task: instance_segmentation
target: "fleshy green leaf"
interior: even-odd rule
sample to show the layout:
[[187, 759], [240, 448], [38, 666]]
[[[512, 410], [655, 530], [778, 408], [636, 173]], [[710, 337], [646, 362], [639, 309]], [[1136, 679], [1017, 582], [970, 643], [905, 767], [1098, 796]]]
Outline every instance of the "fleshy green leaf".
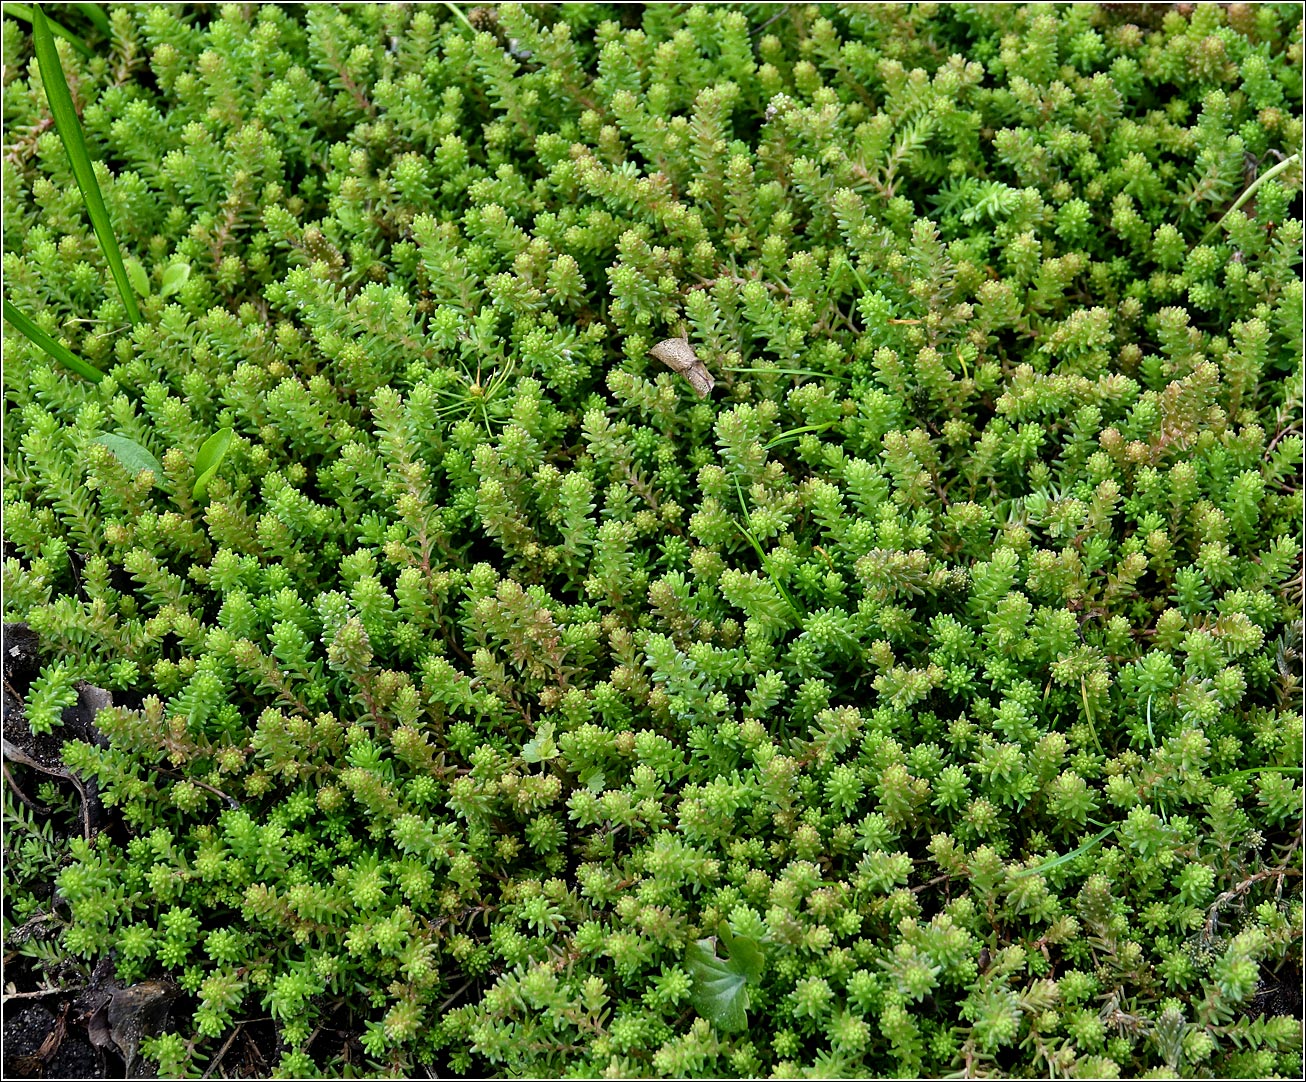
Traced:
[[160, 293], [160, 297], [166, 297], [181, 290], [187, 281], [191, 271], [190, 265], [186, 263], [173, 263], [163, 271]]
[[724, 960], [716, 955], [714, 943], [709, 939], [699, 940], [688, 949], [685, 964], [693, 980], [690, 1001], [697, 1012], [722, 1031], [731, 1032], [746, 1029], [749, 1003], [748, 986], [759, 982], [764, 964], [764, 958], [760, 945], [750, 938], [736, 935], [730, 942], [730, 957]]
[[62, 140], [72, 170], [82, 194], [93, 229], [104, 253], [130, 321], [134, 324], [141, 321], [140, 312], [125, 269], [110, 217], [101, 194], [49, 22], [38, 5], [32, 5], [33, 42], [41, 76], [56, 128]]
[[195, 467], [197, 478], [193, 491], [193, 498], [201, 500], [205, 497], [209, 483], [216, 472], [228, 449], [233, 438], [233, 430], [229, 427], [219, 430], [209, 437], [200, 448], [196, 456]]
[[156, 480], [161, 480], [165, 473], [157, 458], [145, 447], [133, 440], [117, 434], [110, 433], [96, 437], [92, 442], [98, 443], [108, 448], [130, 473], [134, 476], [147, 469], [154, 473]]
[[148, 297], [151, 291], [148, 274], [138, 259], [129, 258], [124, 261], [125, 268], [129, 279], [137, 294], [143, 297]]
[[558, 756], [559, 750], [554, 740], [554, 726], [550, 721], [541, 724], [534, 738], [523, 747], [522, 754], [523, 759], [529, 763], [536, 763], [549, 760]]

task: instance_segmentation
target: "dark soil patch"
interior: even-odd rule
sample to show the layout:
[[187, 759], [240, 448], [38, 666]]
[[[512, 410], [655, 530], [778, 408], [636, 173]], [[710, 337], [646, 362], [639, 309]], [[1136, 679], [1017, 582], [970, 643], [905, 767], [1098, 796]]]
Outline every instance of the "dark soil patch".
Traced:
[[1276, 967], [1263, 966], [1256, 992], [1247, 1006], [1246, 1013], [1249, 1017], [1276, 1016], [1292, 1017], [1301, 1020], [1303, 1016], [1303, 973], [1301, 956], [1284, 958]]
[[58, 1016], [45, 1006], [34, 1005], [6, 1014], [3, 1027], [3, 1071], [6, 1078], [89, 1079], [111, 1077], [87, 1038], [68, 1029], [71, 1004], [63, 1002]]
[[104, 821], [104, 809], [93, 781], [82, 782], [67, 770], [62, 757], [62, 748], [67, 741], [76, 740], [107, 747], [108, 742], [95, 725], [96, 713], [114, 703], [110, 692], [84, 682], [77, 686], [78, 702], [63, 711], [60, 726], [49, 733], [33, 734], [27, 723], [24, 700], [34, 678], [39, 674], [42, 656], [37, 636], [25, 624], [5, 624], [3, 628], [3, 687], [0, 723], [3, 733], [6, 781], [22, 801], [38, 813], [43, 810], [28, 796], [35, 783], [50, 780], [75, 789], [82, 806], [82, 829], [89, 838], [101, 829]]
[[[59, 925], [54, 877], [49, 882], [28, 885], [37, 898], [49, 901], [50, 912], [39, 912], [9, 931], [4, 943], [5, 983], [32, 1003], [4, 1011], [4, 1077], [37, 1078], [79, 1078], [129, 1077], [123, 1049], [114, 1038], [113, 1027], [94, 1028], [95, 1017], [104, 1013], [121, 990], [113, 980], [113, 963], [104, 959], [89, 978], [86, 966], [54, 948]], [[64, 847], [73, 835], [92, 837], [108, 824], [93, 782], [80, 780], [68, 770], [61, 754], [65, 741], [78, 740], [105, 746], [107, 742], [94, 724], [98, 711], [113, 704], [111, 695], [103, 689], [84, 683], [77, 686], [78, 702], [62, 712], [61, 723], [52, 733], [32, 734], [26, 718], [24, 700], [44, 660], [37, 635], [23, 624], [4, 624], [0, 655], [3, 665], [2, 713], [4, 783], [39, 821], [51, 816], [51, 810], [31, 797], [43, 782], [62, 790], [81, 811], [74, 819], [59, 814], [49, 820], [55, 841]], [[120, 1005], [116, 1036], [130, 1035], [137, 1028], [156, 1033], [154, 1017], [136, 1010], [125, 1014]], [[30, 941], [50, 943], [51, 949], [34, 955], [17, 950]], [[126, 1043], [134, 1058], [140, 1035]]]
[[23, 623], [3, 624], [3, 667], [6, 691], [13, 689], [20, 697], [25, 695], [32, 681], [39, 672], [41, 659], [38, 636]]

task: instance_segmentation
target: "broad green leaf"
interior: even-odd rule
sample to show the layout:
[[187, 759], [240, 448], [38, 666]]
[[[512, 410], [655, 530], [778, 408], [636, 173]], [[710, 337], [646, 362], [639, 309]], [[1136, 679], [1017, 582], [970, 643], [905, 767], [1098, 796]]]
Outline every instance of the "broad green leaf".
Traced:
[[727, 944], [727, 949], [732, 962], [737, 964], [748, 982], [756, 986], [760, 981], [764, 966], [764, 955], [759, 943], [747, 936], [733, 936]]
[[33, 42], [41, 77], [56, 127], [65, 148], [71, 168], [82, 194], [93, 229], [104, 253], [131, 324], [140, 323], [141, 317], [135, 294], [130, 285], [109, 215], [101, 194], [49, 22], [39, 5], [32, 5]]
[[[47, 21], [52, 32], [68, 41], [79, 53], [90, 58], [92, 50], [82, 38], [47, 16]], [[3, 14], [30, 24], [34, 21], [31, 8], [28, 4], [14, 3], [4, 3], [3, 8]]]
[[234, 435], [232, 429], [228, 427], [219, 430], [209, 437], [200, 448], [196, 456], [195, 467], [197, 478], [193, 491], [193, 498], [201, 500], [205, 497], [209, 483], [216, 472], [229, 447]]
[[529, 763], [536, 763], [550, 760], [558, 756], [559, 750], [554, 740], [554, 725], [550, 722], [546, 722], [541, 725], [534, 738], [523, 747], [522, 754], [523, 759]]
[[731, 958], [725, 959], [717, 957], [712, 939], [699, 940], [688, 949], [685, 964], [693, 980], [690, 1000], [696, 1011], [719, 1029], [726, 1032], [740, 1031], [747, 1027], [747, 1012], [749, 1005], [748, 987], [760, 980], [764, 962], [760, 945], [748, 937], [733, 937], [730, 944]]
[[92, 442], [98, 443], [108, 448], [130, 473], [134, 476], [147, 469], [154, 473], [156, 480], [162, 480], [164, 476], [163, 468], [157, 458], [146, 448], [135, 441], [117, 434], [110, 433], [96, 437]]
[[33, 343], [53, 358], [80, 376], [93, 382], [98, 382], [103, 379], [103, 373], [78, 357], [43, 331], [27, 316], [6, 299], [3, 302], [3, 315], [6, 320]]
[[150, 293], [149, 277], [140, 261], [134, 258], [127, 258], [124, 263], [128, 277], [137, 294], [143, 297], [148, 297]]
[[191, 269], [190, 265], [186, 263], [173, 263], [166, 268], [163, 273], [160, 291], [160, 297], [166, 297], [177, 292], [185, 285], [189, 277]]

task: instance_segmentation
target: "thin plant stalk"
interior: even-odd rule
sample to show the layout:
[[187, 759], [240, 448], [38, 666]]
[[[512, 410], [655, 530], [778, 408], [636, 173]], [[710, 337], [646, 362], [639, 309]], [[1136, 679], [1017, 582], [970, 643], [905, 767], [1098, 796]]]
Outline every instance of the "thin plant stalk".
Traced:
[[[769, 558], [753, 534], [739, 522], [731, 520], [736, 528], [755, 551], [762, 565], [763, 570], [777, 590], [797, 620], [802, 624], [802, 613], [785, 587], [774, 574]], [[735, 478], [735, 485], [743, 516], [747, 519], [749, 512], [738, 478]]]
[[833, 373], [804, 369], [782, 368], [734, 367], [723, 367], [721, 371], [734, 373], [772, 375], [803, 376], [838, 380], [842, 382], [850, 382], [850, 377], [840, 375]]
[[828, 422], [826, 423], [803, 426], [785, 431], [776, 436], [765, 445], [765, 449], [770, 450], [793, 438], [805, 433], [823, 431], [827, 430], [839, 422]]

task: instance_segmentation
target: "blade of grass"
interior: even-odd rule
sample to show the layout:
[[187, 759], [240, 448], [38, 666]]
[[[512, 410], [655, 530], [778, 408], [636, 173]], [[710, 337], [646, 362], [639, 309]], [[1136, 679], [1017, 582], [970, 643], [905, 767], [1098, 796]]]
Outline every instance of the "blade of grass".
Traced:
[[1017, 879], [1045, 872], [1068, 862], [1087, 852], [1104, 840], [1118, 829], [1119, 824], [1113, 824], [1085, 843], [1070, 852], [1044, 862], [1032, 868], [1026, 869], [1012, 874], [1010, 878]]
[[457, 5], [446, 0], [442, 5], [469, 30], [475, 35], [476, 31], [465, 14], [461, 10]]
[[78, 357], [43, 331], [27, 316], [6, 299], [3, 302], [3, 317], [7, 321], [39, 348], [78, 375], [93, 382], [99, 382], [103, 377], [103, 373]]
[[735, 367], [725, 367], [720, 370], [735, 373], [773, 375], [804, 376], [832, 379], [844, 382], [851, 382], [851, 377], [805, 369], [767, 368]]
[[864, 294], [868, 292], [868, 288], [865, 282], [853, 261], [849, 258], [848, 265], [863, 293]]
[[1227, 773], [1207, 779], [1213, 784], [1222, 784], [1235, 779], [1265, 772], [1302, 775], [1303, 769], [1299, 767], [1271, 766], [1261, 766]]
[[[80, 37], [54, 20], [47, 17], [47, 21], [52, 32], [68, 41], [78, 52], [85, 56], [89, 57], [93, 54], [90, 46]], [[12, 3], [3, 4], [3, 14], [30, 24], [34, 23], [31, 9], [28, 4]]]
[[1299, 154], [1293, 154], [1258, 177], [1242, 194], [1229, 210], [1212, 226], [1204, 233], [1198, 244], [1203, 243], [1218, 231], [1231, 214], [1245, 204], [1262, 185], [1275, 177], [1299, 161]]
[[[739, 522], [732, 520], [736, 528], [749, 543], [758, 556], [763, 569], [790, 609], [801, 626], [803, 617], [802, 613], [784, 586], [773, 573], [770, 560], [755, 537]], [[746, 519], [749, 514], [738, 478], [735, 478], [735, 485], [743, 514]]]
[[99, 31], [107, 37], [111, 37], [111, 27], [108, 17], [98, 3], [80, 2], [74, 5]]
[[810, 425], [788, 430], [779, 434], [765, 445], [765, 449], [769, 450], [795, 437], [808, 432], [825, 431], [839, 422], [829, 422], [821, 424]]
[[1096, 732], [1091, 708], [1087, 694], [1085, 678], [1081, 678], [1081, 694], [1083, 702], [1086, 720], [1091, 734], [1095, 744], [1101, 754], [1105, 755], [1105, 752]]
[[49, 24], [39, 5], [32, 5], [33, 39], [41, 76], [56, 126], [62, 140], [88, 212], [93, 229], [104, 253], [131, 324], [139, 323], [141, 319], [134, 292], [130, 284], [108, 212], [99, 187]]

